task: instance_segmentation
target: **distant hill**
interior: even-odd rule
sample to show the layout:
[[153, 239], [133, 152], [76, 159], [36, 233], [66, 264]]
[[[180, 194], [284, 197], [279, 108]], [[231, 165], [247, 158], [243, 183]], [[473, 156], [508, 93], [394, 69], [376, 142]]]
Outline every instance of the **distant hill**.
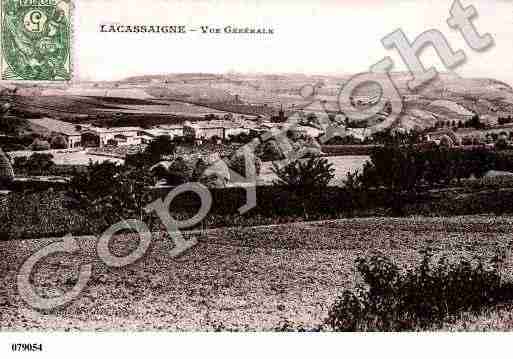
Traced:
[[[157, 118], [160, 122], [172, 117], [172, 122], [188, 116], [199, 118], [209, 113], [224, 113], [228, 112], [252, 115], [273, 116], [282, 106], [287, 113], [303, 108], [310, 112], [323, 112], [325, 107], [338, 112], [338, 97], [340, 90], [352, 77], [347, 75], [266, 74], [239, 74], [185, 73], [181, 74], [159, 74], [130, 77], [116, 82], [91, 82], [51, 85], [37, 85], [12, 83], [0, 88], [0, 102], [12, 102], [12, 114], [25, 118], [47, 116], [78, 122], [104, 118], [136, 116], [138, 122], [144, 122], [145, 118]], [[453, 73], [442, 73], [434, 80], [414, 92], [407, 88], [412, 76], [407, 72], [394, 72], [389, 74], [403, 97], [403, 114], [393, 126], [406, 129], [431, 127], [437, 121], [460, 121], [476, 113], [483, 116], [496, 117], [502, 114], [513, 114], [513, 88], [500, 80], [481, 78], [463, 78]], [[371, 84], [359, 89], [354, 96], [373, 97], [381, 95], [379, 86]], [[314, 90], [316, 101], [312, 102], [308, 97]], [[343, 108], [345, 114], [351, 118], [351, 109]], [[16, 95], [7, 94], [16, 88]], [[387, 77], [388, 73], [379, 76]]]
[[148, 75], [129, 77], [119, 82], [124, 83], [140, 83], [163, 82], [161, 83], [170, 82], [205, 81], [209, 81], [223, 79], [224, 75], [204, 73], [185, 73], [183, 74], [155, 75]]

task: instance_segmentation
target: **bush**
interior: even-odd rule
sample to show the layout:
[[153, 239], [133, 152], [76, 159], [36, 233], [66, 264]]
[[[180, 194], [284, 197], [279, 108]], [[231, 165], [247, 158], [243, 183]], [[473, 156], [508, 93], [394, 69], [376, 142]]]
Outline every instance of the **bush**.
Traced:
[[229, 142], [240, 143], [245, 144], [250, 142], [253, 138], [257, 137], [255, 132], [254, 134], [250, 134], [242, 133], [234, 135], [230, 135], [228, 136], [228, 140]]
[[495, 303], [505, 298], [503, 293], [508, 293], [506, 284], [501, 283], [500, 265], [503, 259], [497, 256], [486, 266], [479, 258], [472, 261], [464, 259], [457, 263], [449, 263], [445, 257], [440, 258], [436, 265], [432, 265], [430, 250], [425, 250], [420, 265], [412, 270], [402, 271], [388, 258], [381, 255], [375, 255], [368, 259], [357, 259], [357, 268], [364, 280], [365, 286], [359, 285], [354, 292], [344, 291], [330, 310], [325, 324], [335, 331], [393, 331], [427, 329], [440, 324], [448, 317], [465, 311], [478, 312], [485, 306]]
[[107, 161], [102, 163], [91, 163], [85, 172], [76, 174], [70, 182], [67, 194], [68, 198], [66, 205], [68, 209], [73, 210], [84, 217], [94, 227], [93, 223], [100, 223], [106, 227], [123, 219], [132, 219], [147, 220], [149, 216], [144, 207], [150, 203], [151, 195], [148, 188], [153, 182], [147, 170], [118, 165]]
[[336, 136], [332, 138], [331, 138], [324, 144], [327, 145], [361, 145], [363, 141], [361, 139], [357, 138], [352, 135], [347, 135], [345, 136]]
[[[243, 153], [236, 153], [226, 161], [229, 168], [234, 171], [238, 174], [245, 178], [250, 175], [246, 173], [246, 158]], [[255, 176], [259, 176], [261, 172], [262, 162], [258, 157], [248, 154], [248, 161], [254, 161], [253, 166], [254, 164]]]
[[317, 198], [317, 202], [322, 196], [322, 192], [327, 188], [329, 183], [334, 177], [334, 170], [333, 165], [325, 158], [312, 157], [308, 159], [297, 160], [281, 168], [274, 164], [272, 170], [277, 175], [278, 179], [276, 184], [285, 186], [289, 188], [302, 204], [304, 218], [309, 219], [308, 213], [311, 212], [312, 204]]
[[508, 144], [506, 139], [504, 138], [500, 138], [496, 141], [495, 145], [495, 149], [499, 151], [507, 150], [508, 148]]
[[173, 155], [176, 151], [176, 145], [170, 136], [164, 135], [156, 138], [145, 148], [143, 152], [139, 152], [134, 154], [127, 154], [126, 157], [125, 164], [128, 166], [138, 168], [146, 168], [151, 166], [158, 162], [162, 159], [167, 156]]
[[58, 135], [51, 138], [51, 148], [54, 149], [66, 149], [68, 146], [68, 144], [65, 138], [61, 135]]
[[262, 161], [277, 161], [285, 159], [284, 152], [279, 143], [275, 140], [270, 140], [259, 146], [258, 151], [258, 157], [262, 159]]
[[165, 172], [164, 179], [168, 185], [177, 186], [189, 182], [193, 175], [195, 169], [194, 164], [187, 161], [181, 157], [177, 157], [171, 164], [167, 169], [167, 172]]
[[45, 140], [37, 139], [35, 139], [31, 146], [31, 150], [36, 151], [43, 151], [50, 150], [51, 147], [49, 142]]
[[325, 158], [313, 157], [305, 160], [297, 160], [281, 168], [274, 164], [272, 169], [273, 173], [277, 175], [279, 185], [285, 185], [294, 188], [304, 188], [308, 190], [316, 188], [325, 188], [334, 177], [334, 173], [335, 171], [332, 164]]
[[369, 187], [383, 187], [393, 191], [412, 191], [417, 190], [421, 187], [442, 185], [446, 186], [456, 181], [460, 183], [464, 179], [474, 176], [481, 179], [488, 170], [513, 171], [513, 156], [507, 152], [496, 152], [482, 148], [464, 149], [453, 149], [440, 147], [430, 148], [418, 148], [413, 146], [403, 147], [390, 147], [376, 148], [372, 151], [370, 163], [363, 168], [362, 181]]
[[68, 233], [81, 234], [92, 234], [94, 230], [90, 223], [85, 223], [84, 218], [78, 216], [63, 208], [65, 197], [62, 192], [55, 192], [51, 190], [36, 192], [11, 192], [9, 195], [7, 219], [11, 224], [4, 227], [9, 233], [9, 238], [14, 239], [56, 237], [64, 236]]
[[12, 223], [12, 219], [11, 214], [9, 210], [9, 196], [0, 194], [0, 241], [2, 241], [10, 239], [10, 235]]
[[176, 149], [176, 145], [173, 141], [170, 136], [163, 135], [158, 137], [149, 144], [145, 150], [145, 152], [153, 163], [157, 162], [165, 156], [171, 155], [175, 153]]
[[14, 165], [15, 172], [22, 173], [35, 176], [40, 175], [52, 175], [52, 168], [54, 167], [53, 156], [52, 154], [42, 153], [33, 153], [29, 158], [23, 157], [15, 158]]

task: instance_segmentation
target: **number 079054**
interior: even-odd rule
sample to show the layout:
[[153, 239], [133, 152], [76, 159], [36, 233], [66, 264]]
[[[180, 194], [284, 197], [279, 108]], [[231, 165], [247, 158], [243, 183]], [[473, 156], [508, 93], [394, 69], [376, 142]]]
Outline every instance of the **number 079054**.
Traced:
[[43, 345], [34, 343], [30, 344], [26, 343], [15, 343], [11, 345], [11, 348], [13, 352], [42, 352], [43, 350]]

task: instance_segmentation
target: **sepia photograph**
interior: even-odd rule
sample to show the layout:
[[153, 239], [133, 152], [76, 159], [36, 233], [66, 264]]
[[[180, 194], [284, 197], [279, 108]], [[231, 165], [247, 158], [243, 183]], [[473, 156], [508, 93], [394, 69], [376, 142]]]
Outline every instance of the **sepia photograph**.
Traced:
[[[505, 0], [295, 0], [151, 0], [1, 0], [0, 123], [0, 348], [10, 358], [25, 352], [51, 353], [59, 341], [43, 342], [48, 333], [70, 334], [77, 343], [86, 336], [85, 354], [102, 333], [137, 335], [139, 346], [175, 333], [225, 333], [227, 341], [240, 333], [273, 334], [273, 338], [330, 338], [340, 346], [343, 338], [361, 340], [370, 332], [432, 334], [512, 332], [513, 326], [513, 2]], [[340, 331], [360, 334], [344, 338]]]

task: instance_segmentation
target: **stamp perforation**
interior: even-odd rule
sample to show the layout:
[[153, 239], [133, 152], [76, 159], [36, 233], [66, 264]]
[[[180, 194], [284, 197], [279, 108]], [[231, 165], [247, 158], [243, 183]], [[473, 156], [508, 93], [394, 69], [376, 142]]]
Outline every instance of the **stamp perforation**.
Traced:
[[[1, 0], [1, 37], [2, 51], [0, 71], [2, 80], [49, 82], [68, 82], [73, 79], [74, 37], [74, 4], [68, 0]], [[9, 75], [5, 74], [9, 68]]]

